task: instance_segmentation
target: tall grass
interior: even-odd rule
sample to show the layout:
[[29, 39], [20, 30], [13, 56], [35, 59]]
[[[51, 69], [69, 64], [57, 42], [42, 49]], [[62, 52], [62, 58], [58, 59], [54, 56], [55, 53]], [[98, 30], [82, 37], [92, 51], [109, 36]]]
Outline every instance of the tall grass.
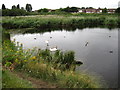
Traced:
[[96, 78], [95, 80], [95, 77], [82, 73], [76, 73], [72, 71], [65, 71], [57, 70], [53, 68], [52, 67], [49, 63], [49, 65], [45, 63], [43, 65], [42, 61], [41, 63], [39, 63], [30, 62], [26, 64], [24, 68], [24, 72], [25, 70], [30, 76], [45, 80], [46, 81], [53, 83], [54, 83], [60, 88], [98, 88], [102, 87], [100, 83], [99, 84]]
[[[20, 46], [16, 47], [14, 43], [12, 42], [6, 40], [6, 41], [3, 42], [3, 64], [5, 68], [12, 70], [24, 71], [24, 72], [29, 74], [30, 76], [35, 77], [39, 79], [42, 79], [48, 82], [54, 83], [58, 86], [62, 88], [62, 87], [71, 88], [100, 88], [101, 86], [101, 84], [95, 78], [95, 77], [89, 75], [84, 73], [78, 73], [74, 71], [75, 65], [74, 52], [72, 51], [66, 52], [64, 53], [60, 51], [56, 51], [55, 53], [51, 53], [50, 51], [46, 49], [47, 50], [38, 50], [37, 53], [33, 53], [37, 51], [35, 50], [29, 50], [23, 51], [22, 48], [18, 48], [22, 46]], [[3, 79], [3, 82], [7, 82], [8, 79], [7, 78], [14, 78], [14, 76], [7, 77], [9, 76], [7, 74], [6, 78], [7, 79]], [[16, 82], [12, 81], [10, 82], [14, 82], [14, 83]], [[9, 85], [8, 83], [5, 85]], [[11, 79], [13, 80], [15, 79]], [[15, 80], [17, 80], [16, 78]]]
[[16, 29], [19, 28], [56, 28], [54, 27], [59, 28], [75, 27], [79, 28], [82, 27], [98, 26], [111, 26], [111, 25], [115, 27], [118, 27], [118, 19], [116, 15], [116, 17], [114, 16], [88, 16], [84, 17], [86, 16], [65, 16], [49, 15], [44, 15], [46, 16], [42, 15], [41, 16], [37, 15], [39, 16], [23, 17], [3, 17], [3, 21], [2, 24], [4, 28], [9, 28], [7, 29], [12, 28]]

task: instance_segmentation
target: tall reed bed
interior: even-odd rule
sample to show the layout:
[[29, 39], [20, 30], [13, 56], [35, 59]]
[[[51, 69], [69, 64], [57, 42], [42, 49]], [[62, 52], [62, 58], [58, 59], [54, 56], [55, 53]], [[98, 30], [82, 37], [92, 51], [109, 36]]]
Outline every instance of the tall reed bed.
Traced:
[[9, 28], [7, 29], [12, 28], [16, 29], [19, 28], [56, 28], [54, 27], [58, 28], [75, 27], [83, 27], [83, 26], [85, 27], [94, 26], [92, 25], [97, 26], [102, 26], [100, 25], [107, 26], [111, 26], [111, 25], [115, 27], [118, 27], [118, 22], [117, 17], [112, 17], [108, 16], [110, 17], [104, 16], [86, 16], [88, 17], [80, 16], [65, 16], [49, 15], [41, 15], [41, 16], [21, 17], [7, 17], [5, 18], [4, 16], [2, 24], [4, 28]]

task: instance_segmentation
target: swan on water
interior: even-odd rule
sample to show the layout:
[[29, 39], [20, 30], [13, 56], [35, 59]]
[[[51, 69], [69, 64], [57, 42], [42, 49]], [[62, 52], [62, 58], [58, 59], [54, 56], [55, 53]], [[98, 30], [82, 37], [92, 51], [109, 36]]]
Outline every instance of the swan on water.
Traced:
[[46, 39], [45, 43], [49, 43], [48, 39], [47, 41]]
[[50, 51], [54, 51], [58, 50], [57, 47], [57, 46], [49, 49]]

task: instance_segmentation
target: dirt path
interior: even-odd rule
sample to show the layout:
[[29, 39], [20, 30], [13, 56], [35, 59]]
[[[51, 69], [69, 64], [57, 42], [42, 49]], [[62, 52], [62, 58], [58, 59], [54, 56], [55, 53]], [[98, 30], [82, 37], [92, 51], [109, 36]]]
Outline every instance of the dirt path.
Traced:
[[19, 77], [21, 78], [29, 81], [33, 84], [34, 88], [56, 88], [58, 87], [54, 85], [39, 79], [31, 77], [27, 75], [20, 72], [12, 72], [14, 73]]

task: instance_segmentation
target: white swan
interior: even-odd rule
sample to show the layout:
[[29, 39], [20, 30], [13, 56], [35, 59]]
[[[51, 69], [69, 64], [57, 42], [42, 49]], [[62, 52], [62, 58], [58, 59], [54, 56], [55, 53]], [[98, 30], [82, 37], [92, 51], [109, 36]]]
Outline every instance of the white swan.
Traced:
[[46, 39], [45, 43], [49, 43], [48, 39], [47, 41]]
[[57, 50], [58, 50], [57, 47], [58, 46], [48, 49], [53, 52]]

